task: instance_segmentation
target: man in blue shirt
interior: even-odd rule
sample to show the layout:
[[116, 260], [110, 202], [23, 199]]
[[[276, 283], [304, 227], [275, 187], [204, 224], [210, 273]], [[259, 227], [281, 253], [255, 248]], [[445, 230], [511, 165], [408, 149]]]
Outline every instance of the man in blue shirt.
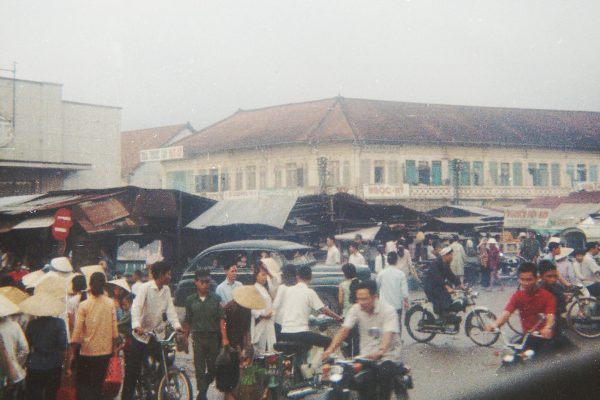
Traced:
[[216, 287], [215, 293], [219, 296], [222, 307], [231, 301], [233, 298], [232, 291], [236, 288], [243, 285], [241, 282], [236, 281], [237, 275], [237, 267], [236, 263], [228, 263], [224, 268], [226, 276], [225, 280]]

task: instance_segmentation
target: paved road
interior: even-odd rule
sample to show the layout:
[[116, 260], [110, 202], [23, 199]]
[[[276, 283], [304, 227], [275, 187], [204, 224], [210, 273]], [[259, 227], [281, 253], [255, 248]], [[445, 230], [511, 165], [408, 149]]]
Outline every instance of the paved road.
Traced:
[[[430, 344], [418, 344], [403, 331], [403, 359], [412, 369], [412, 373], [415, 383], [415, 388], [410, 392], [411, 400], [428, 400], [434, 398], [442, 399], [447, 398], [461, 398], [461, 393], [472, 388], [481, 387], [497, 381], [496, 373], [499, 366], [501, 357], [497, 354], [504, 349], [501, 340], [491, 347], [479, 347], [466, 337], [463, 330], [454, 336], [448, 335], [436, 336]], [[481, 291], [477, 301], [478, 305], [489, 307], [497, 316], [502, 311], [503, 307], [514, 288], [507, 288], [502, 292], [497, 290], [490, 292]], [[574, 342], [584, 351], [600, 351], [600, 341], [580, 339], [574, 335], [570, 335]], [[187, 368], [193, 381], [193, 364], [190, 355], [182, 355], [180, 360]], [[223, 398], [216, 390], [211, 390], [209, 398], [214, 400]], [[423, 293], [415, 292], [410, 296], [414, 298], [423, 297]]]

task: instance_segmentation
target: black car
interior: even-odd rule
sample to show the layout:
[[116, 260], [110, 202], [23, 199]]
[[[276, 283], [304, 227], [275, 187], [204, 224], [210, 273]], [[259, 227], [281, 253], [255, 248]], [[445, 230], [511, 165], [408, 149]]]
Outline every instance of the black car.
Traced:
[[[225, 243], [213, 246], [203, 251], [193, 259], [180, 280], [175, 291], [175, 305], [183, 306], [187, 297], [195, 292], [194, 279], [194, 272], [199, 269], [209, 269], [213, 280], [218, 284], [225, 280], [225, 272], [221, 264], [222, 260], [230, 260], [242, 255], [246, 260], [246, 264], [238, 267], [237, 280], [245, 284], [250, 284], [254, 282], [252, 267], [260, 260], [262, 252], [268, 252], [280, 265], [293, 264], [299, 267], [305, 265], [312, 267], [313, 275], [311, 286], [319, 295], [324, 303], [334, 311], [338, 311], [339, 307], [337, 299], [337, 287], [344, 278], [340, 265], [331, 266], [318, 263], [315, 258], [311, 247], [289, 241], [271, 240], [246, 240]], [[371, 272], [367, 266], [357, 266], [357, 274], [359, 279], [363, 280], [371, 278]]]

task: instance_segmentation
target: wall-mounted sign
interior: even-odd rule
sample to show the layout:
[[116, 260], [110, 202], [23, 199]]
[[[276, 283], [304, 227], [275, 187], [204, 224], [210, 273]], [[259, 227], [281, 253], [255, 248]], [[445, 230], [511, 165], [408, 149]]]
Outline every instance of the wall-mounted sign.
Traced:
[[363, 187], [364, 199], [388, 199], [405, 198], [409, 197], [409, 184], [397, 185], [374, 184], [372, 185], [364, 185]]
[[142, 162], [161, 161], [165, 160], [182, 159], [184, 158], [183, 146], [178, 146], [174, 147], [169, 147], [152, 149], [144, 150], [140, 151], [140, 161]]
[[504, 228], [518, 228], [541, 227], [547, 226], [551, 210], [549, 209], [528, 208], [524, 207], [524, 208], [505, 210], [504, 219]]

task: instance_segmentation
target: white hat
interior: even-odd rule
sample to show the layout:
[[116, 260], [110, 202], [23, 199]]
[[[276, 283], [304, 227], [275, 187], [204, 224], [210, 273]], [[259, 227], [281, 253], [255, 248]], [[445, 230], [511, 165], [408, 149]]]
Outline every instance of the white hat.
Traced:
[[559, 243], [560, 245], [561, 239], [558, 237], [556, 237], [554, 236], [549, 239], [548, 243]]
[[518, 235], [518, 237], [527, 237], [527, 233], [525, 232], [520, 232]]
[[66, 297], [68, 291], [72, 285], [71, 281], [74, 274], [65, 275], [64, 273], [58, 273], [54, 271], [50, 271], [37, 281], [34, 283], [34, 294], [38, 294], [43, 293], [51, 296], [55, 298], [62, 298]]
[[50, 294], [42, 292], [43, 293], [37, 293], [25, 300], [20, 305], [21, 311], [26, 314], [29, 314], [35, 316], [57, 316], [63, 314], [66, 310], [66, 305], [64, 299], [60, 299], [55, 297]]
[[10, 286], [0, 287], [0, 296], [4, 296], [4, 297], [12, 302], [17, 305], [29, 297], [29, 294], [16, 287]]
[[570, 254], [572, 253], [574, 249], [573, 248], [561, 247], [560, 250], [560, 254], [555, 257], [556, 260], [560, 260], [565, 258]]
[[23, 277], [22, 280], [23, 285], [27, 288], [31, 288], [35, 286], [35, 283], [45, 275], [44, 271], [40, 269], [40, 270], [35, 271], [28, 274]]
[[5, 317], [19, 312], [19, 307], [3, 295], [0, 295], [0, 317]]
[[72, 272], [73, 270], [70, 260], [66, 257], [58, 257], [51, 260], [51, 265], [54, 270], [61, 272]]
[[91, 265], [89, 266], [85, 266], [80, 268], [81, 271], [86, 278], [86, 280], [88, 287], [89, 287], [91, 275], [96, 272], [101, 272], [105, 274], [106, 276], [104, 269], [101, 265]]
[[489, 238], [487, 242], [487, 244], [497, 244], [497, 240], [496, 242], [495, 238]]
[[121, 278], [119, 279], [115, 279], [108, 282], [106, 283], [111, 284], [117, 286], [127, 291], [127, 292], [131, 292], [131, 289], [126, 279], [125, 278]]
[[440, 256], [444, 256], [448, 254], [453, 252], [453, 250], [450, 246], [446, 246], [439, 252]]

